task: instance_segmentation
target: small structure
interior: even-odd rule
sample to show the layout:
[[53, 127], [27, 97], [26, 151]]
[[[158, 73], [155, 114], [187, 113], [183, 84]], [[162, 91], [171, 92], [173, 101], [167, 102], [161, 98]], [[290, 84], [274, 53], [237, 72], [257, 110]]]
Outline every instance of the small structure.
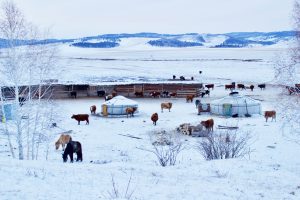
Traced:
[[212, 101], [210, 104], [211, 113], [226, 116], [249, 116], [253, 114], [261, 114], [261, 103], [258, 101], [246, 96], [239, 95], [238, 92], [232, 92], [228, 96]]
[[104, 116], [117, 116], [126, 115], [126, 108], [131, 107], [136, 107], [137, 109], [135, 113], [139, 112], [138, 111], [138, 104], [137, 102], [127, 98], [123, 96], [117, 96], [112, 99], [103, 103], [101, 107], [101, 114]]

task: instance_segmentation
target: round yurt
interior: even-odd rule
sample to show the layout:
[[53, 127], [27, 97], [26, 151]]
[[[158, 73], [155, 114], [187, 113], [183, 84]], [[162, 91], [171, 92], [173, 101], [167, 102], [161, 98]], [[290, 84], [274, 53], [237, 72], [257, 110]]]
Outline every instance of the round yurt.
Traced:
[[261, 105], [260, 101], [255, 100], [249, 97], [237, 94], [239, 93], [237, 92], [233, 92], [226, 96], [220, 99], [215, 100], [210, 103], [211, 111], [211, 113], [226, 116], [234, 116], [236, 117], [249, 116], [253, 114], [261, 114]]
[[126, 108], [131, 107], [136, 107], [137, 109], [135, 113], [139, 112], [138, 111], [138, 104], [137, 102], [127, 98], [123, 96], [117, 96], [112, 99], [103, 103], [101, 107], [101, 114], [104, 116], [119, 116], [126, 115]]

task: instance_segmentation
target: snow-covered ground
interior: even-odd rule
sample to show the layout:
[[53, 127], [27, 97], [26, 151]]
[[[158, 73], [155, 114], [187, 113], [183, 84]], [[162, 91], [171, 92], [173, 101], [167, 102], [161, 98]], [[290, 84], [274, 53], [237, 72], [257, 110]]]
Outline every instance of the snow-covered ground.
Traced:
[[[55, 101], [59, 106], [59, 114], [60, 118], [57, 122], [58, 128], [53, 128], [53, 139], [50, 143], [49, 157], [46, 162], [42, 152], [38, 161], [20, 161], [11, 159], [8, 155], [5, 137], [1, 135], [0, 150], [0, 199], [107, 199], [112, 199], [108, 193], [112, 191], [112, 175], [120, 194], [121, 200], [131, 177], [128, 193], [133, 192], [131, 199], [179, 199], [229, 199], [300, 199], [300, 161], [297, 157], [300, 150], [299, 144], [289, 140], [282, 134], [280, 129], [282, 124], [281, 114], [278, 113], [276, 122], [265, 122], [264, 116], [258, 115], [248, 118], [227, 118], [208, 114], [198, 115], [194, 103], [186, 103], [185, 99], [177, 98], [164, 99], [134, 98], [139, 104], [139, 114], [132, 118], [107, 118], [95, 116], [91, 116], [89, 126], [82, 122], [78, 126], [76, 121], [70, 118], [72, 114], [83, 113], [89, 113], [89, 107], [95, 104], [99, 111], [103, 98], [84, 98], [80, 99], [68, 99]], [[176, 132], [186, 148], [179, 155], [175, 166], [161, 167], [153, 153], [140, 149], [151, 149], [150, 136], [161, 130], [172, 131], [180, 124], [186, 122], [195, 123], [212, 117], [215, 121], [215, 131], [217, 131], [217, 125], [231, 125], [238, 126], [241, 134], [249, 131], [251, 136], [250, 145], [252, 152], [248, 157], [234, 159], [207, 161], [200, 154], [195, 147], [202, 138], [186, 136]], [[54, 144], [61, 132], [72, 130], [71, 136], [82, 143], [83, 151], [83, 163], [62, 163], [61, 150], [55, 150]], [[255, 88], [253, 92], [247, 90], [239, 93], [261, 100], [263, 110], [275, 109], [278, 98], [281, 94], [280, 88], [267, 85], [265, 92]], [[223, 87], [215, 87], [210, 97], [205, 97], [201, 102], [209, 102], [214, 99], [222, 97], [229, 94]], [[171, 112], [165, 111], [161, 114], [160, 103], [165, 101], [170, 101], [174, 104]], [[156, 127], [152, 124], [150, 117], [153, 112], [158, 112], [159, 119]], [[138, 139], [122, 136], [128, 134], [142, 139]]]
[[[178, 77], [182, 75], [188, 78], [193, 76], [197, 82], [218, 82], [222, 83], [234, 81], [251, 82], [261, 82], [272, 83], [274, 76], [274, 66], [280, 56], [286, 54], [287, 50], [287, 45], [276, 46], [276, 48], [268, 47], [238, 48], [210, 48], [200, 47], [178, 48], [155, 47], [145, 44], [145, 38], [130, 38], [121, 42], [121, 46], [109, 49], [94, 49], [73, 47], [66, 44], [60, 46], [60, 68], [62, 71], [61, 75], [53, 78], [58, 78], [60, 82], [77, 83], [85, 82], [99, 84], [110, 82], [136, 82], [165, 81], [169, 79], [174, 75]], [[197, 72], [203, 71], [201, 75]]]

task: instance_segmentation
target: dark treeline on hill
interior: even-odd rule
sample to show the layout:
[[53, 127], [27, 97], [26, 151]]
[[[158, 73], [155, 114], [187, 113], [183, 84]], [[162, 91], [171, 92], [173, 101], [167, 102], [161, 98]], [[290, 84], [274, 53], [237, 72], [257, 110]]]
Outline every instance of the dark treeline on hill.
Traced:
[[203, 44], [195, 42], [188, 42], [182, 41], [175, 39], [161, 39], [157, 40], [151, 40], [147, 43], [153, 46], [168, 47], [186, 47], [199, 46], [203, 46]]
[[272, 45], [276, 43], [272, 41], [256, 41], [240, 39], [232, 38], [228, 38], [230, 39], [227, 39], [222, 43], [218, 45], [215, 46], [215, 48], [238, 48], [245, 47], [250, 45], [259, 44], [265, 46]]
[[95, 43], [83, 42], [73, 43], [72, 46], [80, 47], [85, 48], [111, 48], [119, 46], [119, 43], [114, 42], [110, 42], [106, 41], [108, 42], [101, 42]]

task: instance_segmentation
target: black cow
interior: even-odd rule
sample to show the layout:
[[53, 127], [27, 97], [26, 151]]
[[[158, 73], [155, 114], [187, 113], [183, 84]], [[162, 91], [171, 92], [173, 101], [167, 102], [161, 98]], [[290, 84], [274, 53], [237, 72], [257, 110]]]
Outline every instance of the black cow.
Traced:
[[71, 99], [72, 97], [76, 99], [77, 97], [77, 92], [75, 91], [71, 91], [70, 93]]
[[101, 90], [97, 91], [97, 96], [99, 97], [103, 97], [104, 96], [106, 92], [104, 90]]
[[258, 87], [262, 90], [266, 88], [266, 84], [259, 84]]

